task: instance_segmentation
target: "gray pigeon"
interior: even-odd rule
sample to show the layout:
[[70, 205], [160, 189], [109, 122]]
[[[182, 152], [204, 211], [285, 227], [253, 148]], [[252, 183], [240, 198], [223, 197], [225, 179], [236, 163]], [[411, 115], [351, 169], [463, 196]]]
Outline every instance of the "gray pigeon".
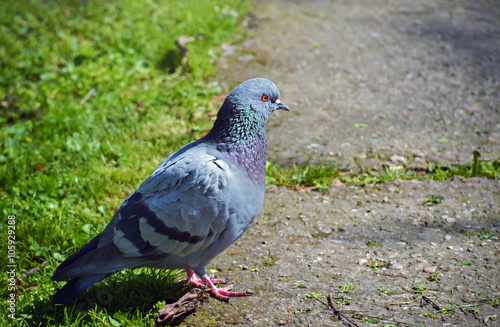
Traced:
[[220, 109], [212, 130], [204, 137], [183, 147], [166, 158], [152, 174], [121, 205], [103, 232], [95, 237], [67, 259], [54, 271], [52, 279], [56, 281], [71, 280], [53, 297], [53, 304], [66, 303], [76, 298], [97, 282], [123, 269], [145, 267], [176, 269], [185, 269], [188, 277], [184, 283], [200, 287], [208, 286], [212, 295], [221, 300], [227, 300], [229, 296], [243, 296], [247, 293], [230, 291], [232, 286], [218, 288], [214, 285], [224, 281], [207, 275], [204, 267], [217, 255], [238, 239], [248, 228], [261, 210], [265, 191], [265, 169], [267, 150], [265, 125], [270, 114], [277, 109], [290, 110], [287, 106], [279, 100], [279, 90], [271, 81], [260, 78], [244, 81], [228, 95]]

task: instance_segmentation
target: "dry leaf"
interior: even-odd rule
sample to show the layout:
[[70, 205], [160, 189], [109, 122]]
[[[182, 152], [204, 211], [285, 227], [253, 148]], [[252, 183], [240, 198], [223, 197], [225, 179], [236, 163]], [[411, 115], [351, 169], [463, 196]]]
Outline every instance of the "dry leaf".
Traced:
[[170, 323], [181, 316], [190, 312], [194, 310], [199, 306], [208, 300], [208, 294], [201, 289], [193, 288], [186, 293], [177, 301], [174, 303], [164, 305], [158, 312], [157, 319], [153, 325], [153, 327], [162, 326]]

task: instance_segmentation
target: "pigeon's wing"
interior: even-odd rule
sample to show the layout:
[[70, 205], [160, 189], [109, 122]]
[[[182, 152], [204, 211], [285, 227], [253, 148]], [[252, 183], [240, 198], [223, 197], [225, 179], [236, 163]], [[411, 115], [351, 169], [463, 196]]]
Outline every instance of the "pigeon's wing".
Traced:
[[[171, 255], [182, 257], [208, 247], [226, 230], [229, 214], [226, 191], [233, 177], [229, 166], [223, 161], [203, 151], [188, 151], [163, 162], [141, 185], [138, 190], [126, 199], [104, 231], [63, 262], [54, 272], [53, 279], [57, 281], [101, 274], [99, 279], [123, 269], [155, 264], [154, 260], [160, 260], [157, 267], [161, 267], [161, 259]], [[89, 283], [98, 280], [96, 275]], [[77, 294], [70, 289], [72, 295]]]
[[113, 228], [112, 241], [123, 257], [135, 258], [139, 257], [152, 260], [156, 260], [169, 255], [184, 256], [206, 248], [225, 230], [229, 214], [226, 198], [224, 191], [232, 175], [228, 166], [225, 162], [205, 153], [181, 156], [163, 164], [124, 202], [115, 216], [116, 222]]

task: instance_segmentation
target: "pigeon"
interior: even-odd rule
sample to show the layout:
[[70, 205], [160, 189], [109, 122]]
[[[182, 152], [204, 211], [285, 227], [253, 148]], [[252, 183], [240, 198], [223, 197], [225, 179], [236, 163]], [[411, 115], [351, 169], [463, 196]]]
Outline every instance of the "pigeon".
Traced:
[[279, 90], [273, 82], [262, 78], [254, 78], [241, 83], [227, 96], [218, 113], [212, 129], [206, 136], [182, 147], [176, 152], [167, 157], [139, 187], [136, 191], [126, 198], [104, 230], [60, 264], [51, 277], [55, 281], [69, 280], [53, 297], [53, 304], [64, 304], [73, 300], [99, 281], [123, 269], [146, 267], [186, 270], [187, 278], [183, 283], [208, 290], [213, 297], [225, 301], [232, 297], [247, 295], [247, 292], [231, 291], [232, 285], [221, 287], [214, 286], [227, 281], [206, 275], [205, 267], [211, 260], [238, 239], [249, 227], [261, 210], [265, 192], [265, 172], [267, 153], [267, 143], [265, 125], [271, 113], [278, 109], [289, 111], [289, 107], [279, 100]]

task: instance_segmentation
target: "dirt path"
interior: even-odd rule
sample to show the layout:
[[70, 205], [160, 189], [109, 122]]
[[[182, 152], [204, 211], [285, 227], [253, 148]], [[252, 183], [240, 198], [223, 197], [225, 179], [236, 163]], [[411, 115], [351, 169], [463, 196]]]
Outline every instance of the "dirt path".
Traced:
[[[400, 161], [412, 167], [425, 166], [427, 162], [466, 163], [475, 149], [488, 159], [500, 155], [500, 3], [492, 1], [288, 1], [256, 2], [253, 10], [257, 17], [251, 38], [221, 60], [218, 78], [231, 87], [248, 78], [259, 76], [273, 80], [281, 90], [281, 99], [293, 109], [291, 113], [277, 113], [268, 124], [269, 159], [278, 163], [332, 161], [343, 167], [356, 163], [366, 169], [380, 169], [384, 164]], [[335, 304], [352, 321], [360, 326], [368, 326], [382, 318], [376, 325], [424, 326], [500, 326], [499, 308], [487, 303], [500, 302], [500, 244], [497, 236], [487, 233], [500, 231], [500, 181], [456, 178], [442, 182], [396, 182], [368, 187], [333, 186], [327, 193], [299, 192], [281, 189], [267, 194], [265, 205], [257, 221], [240, 240], [212, 262], [219, 275], [231, 278], [237, 290], [251, 289], [255, 293], [251, 297], [235, 299], [228, 305], [212, 300], [185, 321], [185, 325], [328, 326], [348, 325], [347, 321], [334, 316], [320, 296], [332, 294]], [[442, 196], [442, 202], [430, 207], [422, 203], [436, 196]]]

